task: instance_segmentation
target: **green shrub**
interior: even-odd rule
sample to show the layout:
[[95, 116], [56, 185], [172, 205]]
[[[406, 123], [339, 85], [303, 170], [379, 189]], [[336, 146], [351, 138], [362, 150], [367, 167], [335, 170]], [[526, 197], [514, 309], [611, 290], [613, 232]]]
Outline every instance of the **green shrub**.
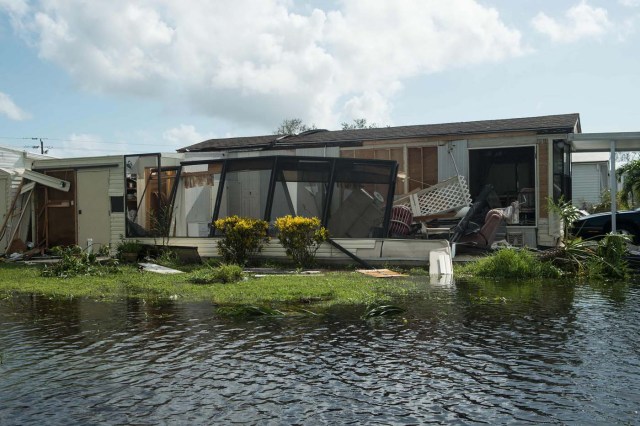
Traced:
[[143, 248], [143, 244], [137, 240], [125, 240], [121, 235], [121, 239], [116, 248], [116, 254], [119, 259], [124, 260], [126, 254], [130, 254], [137, 258], [141, 253]]
[[628, 236], [617, 234], [609, 234], [599, 241], [591, 240], [573, 239], [565, 242], [564, 246], [540, 252], [539, 258], [548, 260], [561, 269], [576, 276], [581, 276], [620, 279], [628, 276], [630, 272], [626, 258], [627, 250]]
[[599, 241], [596, 251], [597, 257], [591, 262], [597, 264], [592, 266], [594, 269], [591, 274], [597, 273], [600, 275], [611, 278], [620, 279], [628, 277], [630, 273], [628, 263], [625, 257], [627, 253], [627, 244], [630, 239], [628, 236], [619, 234], [609, 234]]
[[161, 247], [158, 254], [154, 259], [155, 263], [159, 264], [159, 265], [171, 268], [175, 268], [181, 265], [180, 264], [177, 253], [170, 249], [166, 247]]
[[71, 246], [69, 247], [55, 247], [51, 250], [54, 254], [61, 257], [60, 261], [50, 265], [46, 265], [42, 271], [42, 276], [47, 277], [57, 277], [64, 278], [82, 275], [101, 275], [115, 271], [115, 269], [100, 265], [97, 261], [97, 255], [88, 253], [78, 246]]
[[245, 265], [250, 257], [260, 252], [265, 244], [268, 240], [268, 223], [263, 220], [244, 218], [235, 215], [226, 218], [217, 220], [213, 223], [214, 227], [222, 231], [223, 235], [222, 239], [218, 241], [218, 252], [223, 258], [224, 262], [230, 264]]
[[189, 282], [196, 284], [228, 283], [236, 282], [242, 280], [242, 268], [237, 265], [222, 265], [215, 268], [210, 268], [210, 267], [194, 271], [189, 278]]
[[526, 279], [533, 278], [557, 278], [561, 276], [561, 271], [549, 262], [541, 261], [531, 252], [527, 250], [503, 249], [493, 254], [477, 261], [463, 266], [459, 268], [459, 273], [466, 275], [472, 275], [484, 277], [501, 278]]
[[309, 218], [298, 216], [295, 217], [289, 215], [275, 219], [275, 226], [278, 231], [278, 236], [281, 244], [285, 249], [288, 256], [292, 258], [295, 263], [298, 267], [310, 267], [314, 262], [316, 253], [322, 242], [326, 241], [328, 237], [328, 231], [322, 226], [318, 218]]

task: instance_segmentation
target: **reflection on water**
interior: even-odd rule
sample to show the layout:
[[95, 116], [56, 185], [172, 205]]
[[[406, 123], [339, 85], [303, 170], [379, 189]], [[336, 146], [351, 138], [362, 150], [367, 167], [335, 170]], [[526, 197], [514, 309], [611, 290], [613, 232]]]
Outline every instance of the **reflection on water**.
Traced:
[[342, 307], [331, 310], [328, 315], [236, 320], [217, 318], [212, 304], [125, 300], [113, 303], [20, 296], [5, 298], [0, 304], [0, 424], [54, 424], [87, 423], [125, 424], [241, 422], [250, 423], [426, 423], [512, 422], [602, 424], [640, 422], [640, 340], [635, 326], [640, 320], [640, 289], [637, 285], [508, 284], [460, 282], [450, 285], [424, 283], [419, 292], [396, 302], [408, 309], [402, 317], [360, 320], [364, 307]]

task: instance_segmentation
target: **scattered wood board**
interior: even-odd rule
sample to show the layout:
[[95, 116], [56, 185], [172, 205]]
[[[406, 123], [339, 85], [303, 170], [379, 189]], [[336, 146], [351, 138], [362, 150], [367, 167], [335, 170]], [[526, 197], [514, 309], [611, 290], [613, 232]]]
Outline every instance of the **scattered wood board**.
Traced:
[[386, 278], [403, 277], [408, 276], [405, 274], [401, 274], [397, 272], [386, 269], [371, 269], [369, 270], [365, 269], [361, 269], [356, 271], [371, 277], [380, 278]]

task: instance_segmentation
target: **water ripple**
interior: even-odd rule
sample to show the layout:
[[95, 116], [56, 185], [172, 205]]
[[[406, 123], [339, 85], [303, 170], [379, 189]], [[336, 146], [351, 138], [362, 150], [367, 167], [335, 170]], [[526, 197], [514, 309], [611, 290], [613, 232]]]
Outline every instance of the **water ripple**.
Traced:
[[360, 320], [361, 307], [337, 308], [327, 316], [241, 321], [217, 318], [211, 304], [143, 304], [137, 301], [98, 303], [85, 300], [51, 301], [19, 297], [0, 303], [0, 402], [0, 424], [53, 424], [88, 423], [121, 424], [302, 423], [309, 424], [536, 423], [565, 424], [636, 423], [640, 398], [640, 339], [635, 329], [640, 317], [640, 291], [632, 285], [621, 291], [584, 286], [543, 289], [527, 297], [507, 303], [492, 303], [490, 299], [473, 299], [477, 289], [462, 285], [448, 289], [427, 288], [422, 298], [419, 293], [402, 302], [409, 306], [404, 318], [390, 318], [367, 321]]

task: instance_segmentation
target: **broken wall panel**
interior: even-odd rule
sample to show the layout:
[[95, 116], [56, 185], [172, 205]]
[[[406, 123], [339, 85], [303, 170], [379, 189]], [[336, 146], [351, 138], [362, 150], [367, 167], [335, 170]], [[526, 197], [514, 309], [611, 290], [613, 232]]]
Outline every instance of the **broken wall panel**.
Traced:
[[160, 154], [144, 154], [136, 156], [125, 156], [125, 165], [126, 231], [127, 237], [165, 237], [175, 234], [173, 215], [173, 199], [175, 192], [179, 167], [162, 167]]

